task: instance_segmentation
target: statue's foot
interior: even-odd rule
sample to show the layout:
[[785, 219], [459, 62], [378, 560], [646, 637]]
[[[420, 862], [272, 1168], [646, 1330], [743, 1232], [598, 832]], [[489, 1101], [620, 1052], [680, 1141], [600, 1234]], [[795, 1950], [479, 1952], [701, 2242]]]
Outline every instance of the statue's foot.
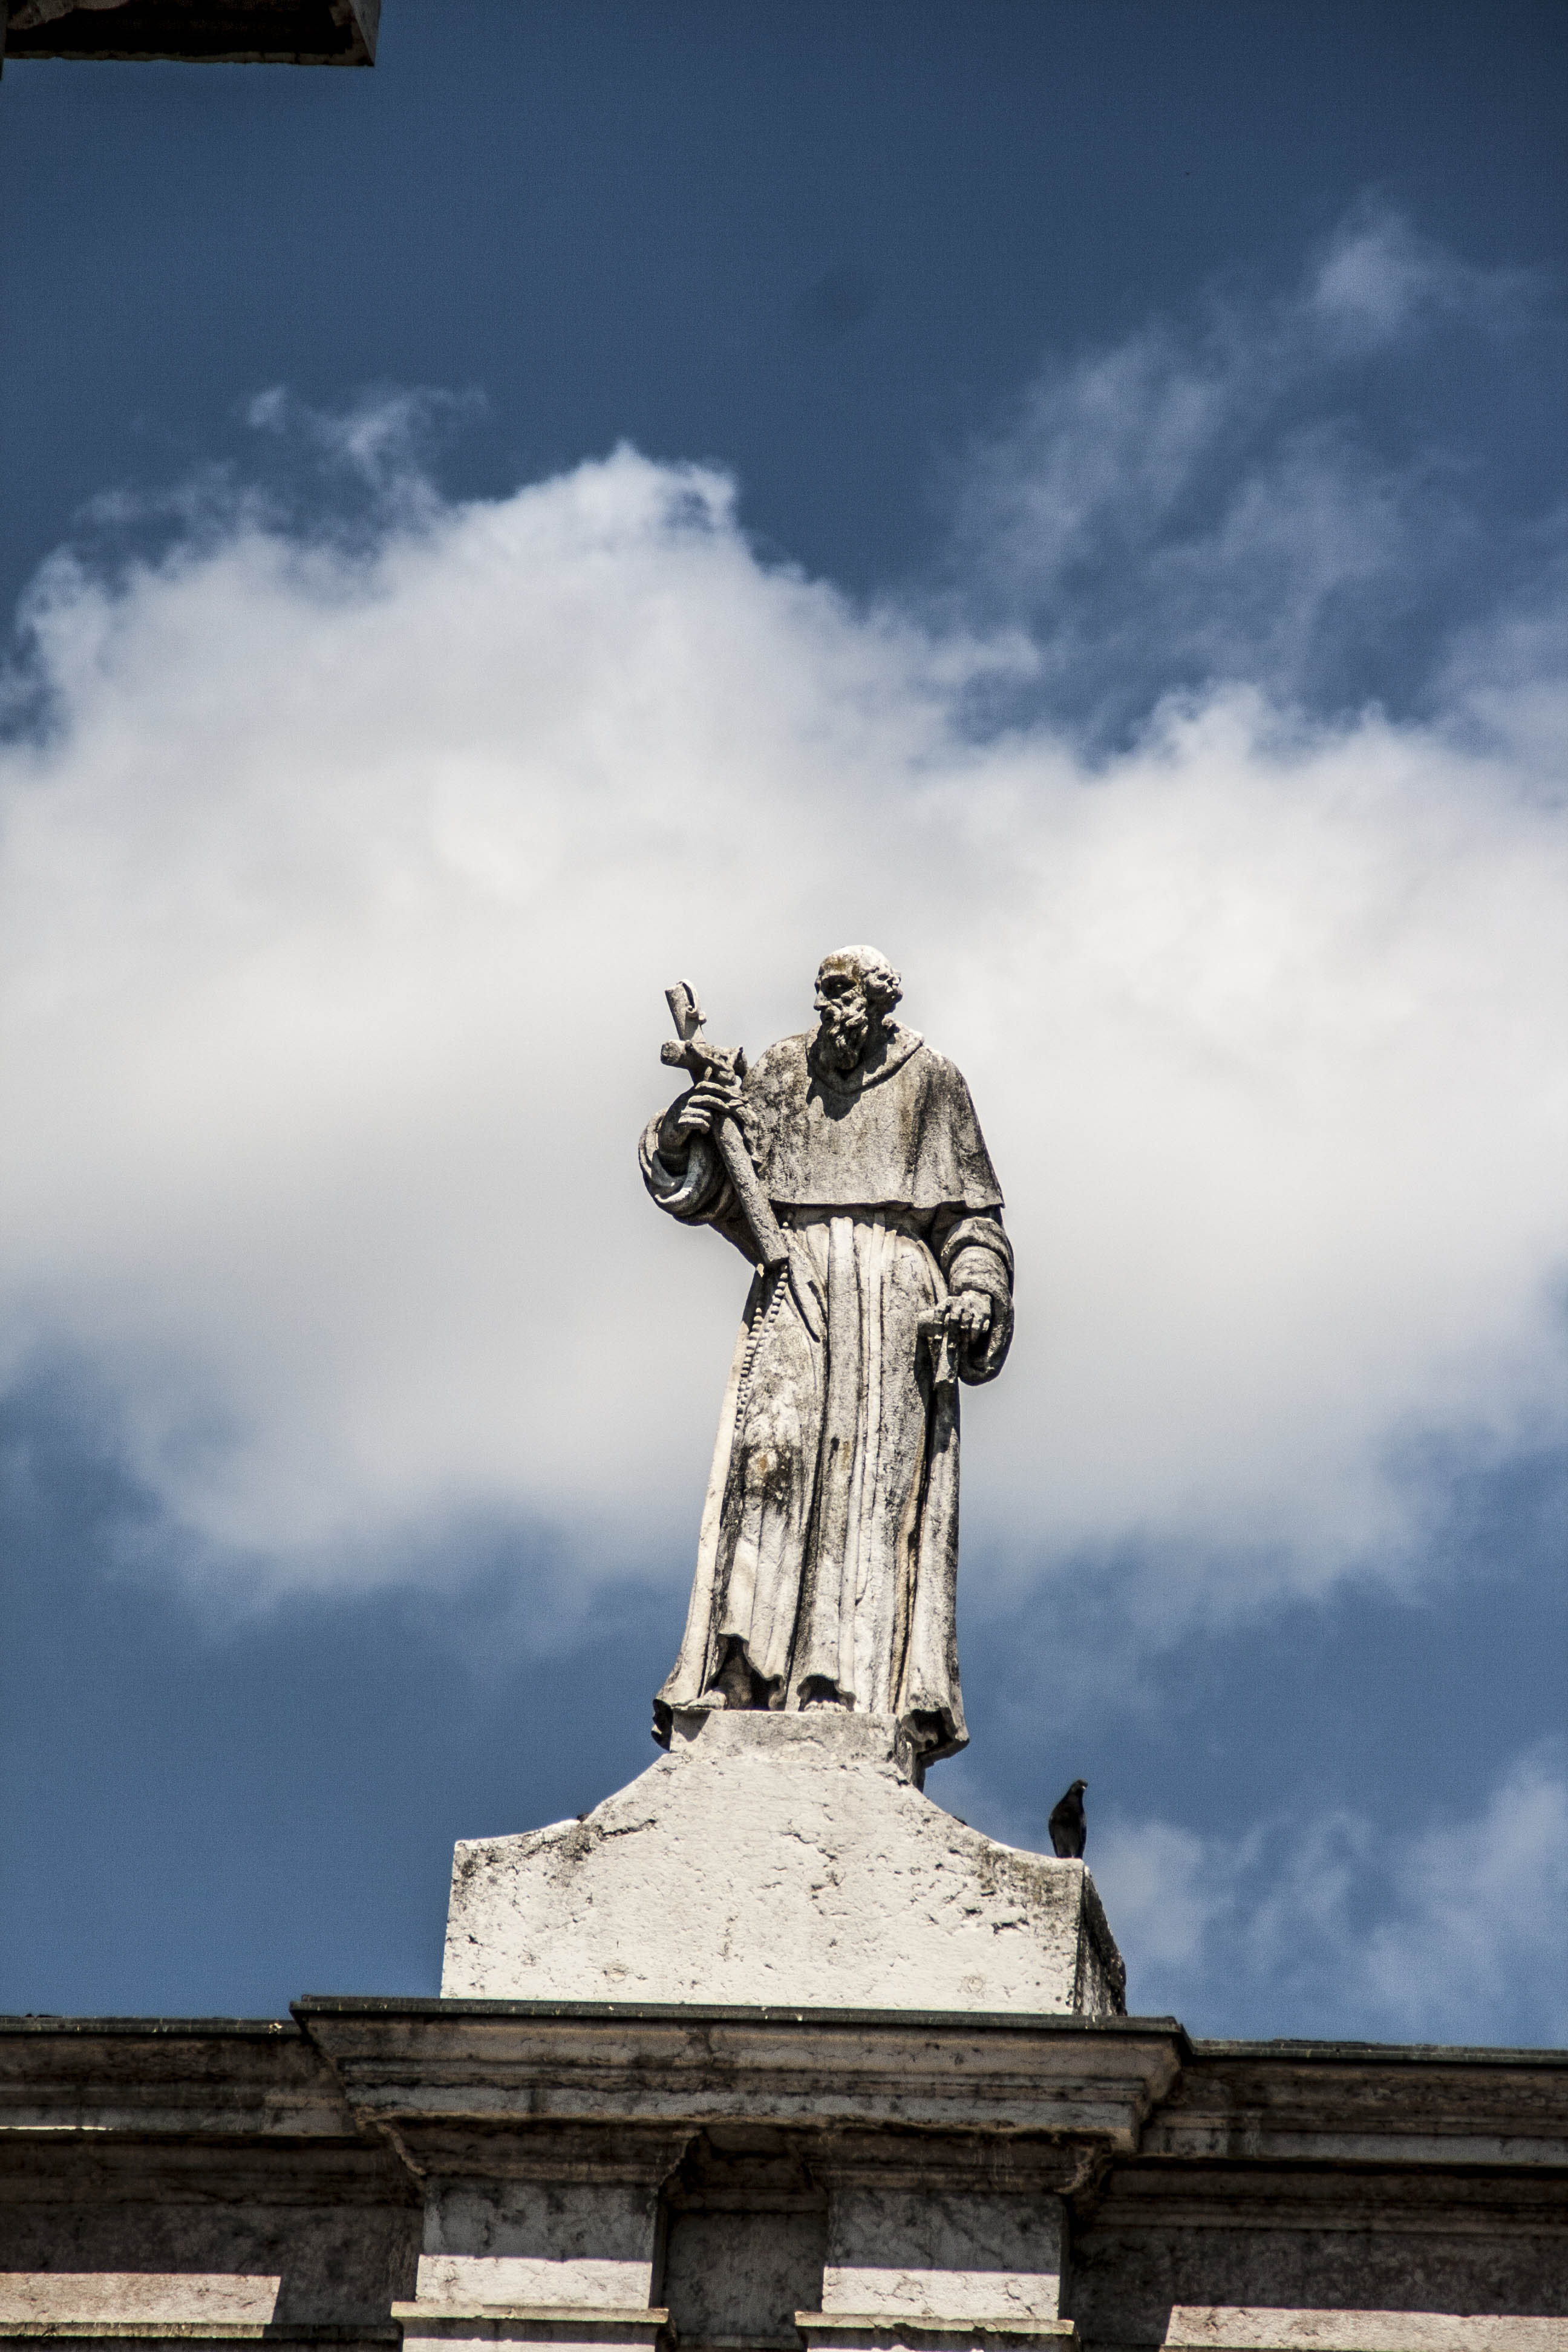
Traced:
[[742, 1652], [738, 1648], [732, 1651], [700, 1703], [704, 1706], [751, 1710], [760, 1704], [757, 1679]]
[[801, 1712], [826, 1708], [843, 1710], [848, 1704], [835, 1685], [824, 1678], [813, 1677], [804, 1686], [801, 1702]]

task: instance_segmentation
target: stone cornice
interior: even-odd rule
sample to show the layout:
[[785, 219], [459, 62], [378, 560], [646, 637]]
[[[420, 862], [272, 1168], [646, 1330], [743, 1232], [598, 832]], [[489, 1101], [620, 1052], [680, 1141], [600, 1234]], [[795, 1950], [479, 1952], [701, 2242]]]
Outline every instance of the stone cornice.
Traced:
[[1145, 2158], [1420, 2167], [1568, 2167], [1568, 2052], [1278, 2042], [1194, 2044], [1182, 2074], [1144, 2133], [1141, 2152]]
[[[856, 2131], [1033, 2137], [1071, 2137], [1153, 2164], [1548, 2168], [1568, 2166], [1568, 2052], [1356, 2043], [1191, 2042], [1175, 2021], [903, 2011], [310, 1997], [298, 2005], [298, 2020], [0, 2018], [0, 2144], [143, 2137], [353, 2142], [400, 2118], [426, 2127], [523, 2120], [678, 2129], [732, 2119], [834, 2132], [848, 2155]], [[897, 2162], [896, 2142], [881, 2141], [883, 2161]]]
[[29, 2017], [0, 2020], [0, 2133], [33, 2132], [354, 2139], [356, 2127], [334, 2078], [297, 2025], [287, 2021], [81, 2019]]
[[467, 2001], [394, 2001], [308, 1998], [295, 2006], [301, 2025], [334, 2068], [357, 2117], [405, 2129], [422, 2123], [573, 2121], [691, 2127], [738, 2122], [826, 2132], [869, 2128], [1071, 2137], [1111, 2151], [1134, 2149], [1146, 2115], [1173, 2084], [1189, 2045], [1173, 2019], [1094, 2021], [1052, 2016]]

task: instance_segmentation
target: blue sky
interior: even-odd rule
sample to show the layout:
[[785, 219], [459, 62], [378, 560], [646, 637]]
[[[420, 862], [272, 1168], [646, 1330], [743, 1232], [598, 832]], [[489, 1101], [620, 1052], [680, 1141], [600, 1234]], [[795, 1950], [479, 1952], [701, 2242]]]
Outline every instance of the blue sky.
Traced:
[[973, 1745], [931, 1792], [994, 1833], [1033, 1844], [1062, 1785], [1089, 1780], [1090, 1853], [1143, 2011], [1174, 2009], [1194, 2032], [1533, 2042], [1564, 2030], [1563, 797], [1564, 33], [1560, 6], [1223, 0], [854, 0], [854, 5], [390, 0], [374, 73], [15, 65], [0, 84], [8, 654], [0, 747], [6, 1124], [0, 1301], [6, 1627], [0, 2004], [23, 2011], [278, 2013], [297, 1992], [434, 1990], [451, 1843], [581, 1811], [645, 1764], [648, 1696], [673, 1653], [738, 1289], [727, 1252], [667, 1228], [641, 1198], [630, 1146], [661, 1092], [662, 985], [689, 971], [720, 1025], [754, 1045], [805, 1021], [816, 960], [843, 937], [876, 939], [904, 969], [907, 1014], [970, 1074], [1020, 1250], [1020, 1339], [1004, 1381], [967, 1401], [962, 1644]]

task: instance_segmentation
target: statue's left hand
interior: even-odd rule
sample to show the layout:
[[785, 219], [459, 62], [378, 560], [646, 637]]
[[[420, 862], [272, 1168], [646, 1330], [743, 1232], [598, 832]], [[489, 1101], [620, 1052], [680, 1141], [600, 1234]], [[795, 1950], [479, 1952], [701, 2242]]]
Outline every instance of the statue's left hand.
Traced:
[[993, 1315], [993, 1302], [986, 1293], [977, 1290], [964, 1290], [952, 1295], [948, 1303], [948, 1322], [954, 1338], [963, 1346], [972, 1347], [983, 1341], [989, 1329]]

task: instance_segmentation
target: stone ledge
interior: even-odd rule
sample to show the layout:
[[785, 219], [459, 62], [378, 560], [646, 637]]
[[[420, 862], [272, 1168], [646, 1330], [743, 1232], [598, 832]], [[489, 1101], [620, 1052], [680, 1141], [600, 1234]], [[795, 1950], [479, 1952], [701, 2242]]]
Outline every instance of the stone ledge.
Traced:
[[780, 2003], [495, 1998], [304, 1994], [291, 2004], [293, 2014], [308, 2035], [314, 2019], [373, 2019], [397, 2021], [457, 2019], [629, 2023], [893, 2025], [899, 2027], [962, 2026], [964, 2030], [1142, 2037], [1156, 2032], [1173, 2039], [1188, 2057], [1194, 2047], [1180, 2020], [1170, 2014], [1115, 2015], [1093, 2018], [1049, 2011], [884, 2007], [835, 2003]]
[[1090, 2228], [1105, 2241], [1173, 2243], [1219, 2233], [1234, 2242], [1260, 2231], [1300, 2231], [1321, 2242], [1325, 2234], [1343, 2231], [1478, 2237], [1492, 2241], [1561, 2238], [1568, 2225], [1568, 2179], [1561, 2169], [1437, 2165], [1360, 2167], [1327, 2161], [1312, 2164], [1139, 2158], [1116, 2167], [1098, 2189]]
[[1500, 2315], [1460, 2315], [1398, 2310], [1177, 2305], [1171, 2312], [1161, 2352], [1568, 2352], [1568, 2319]]
[[1141, 2153], [1151, 2159], [1479, 2167], [1535, 2169], [1568, 2165], [1568, 2052], [1448, 2050], [1422, 2047], [1278, 2042], [1270, 2044], [1194, 2044], [1175, 2085], [1145, 2135]]
[[519, 2303], [456, 2303], [426, 2299], [395, 2302], [390, 2308], [395, 2320], [433, 2317], [524, 2317], [546, 2321], [668, 2325], [668, 2310], [661, 2306], [623, 2306], [575, 2305], [542, 2305]]
[[198, 2135], [248, 2133], [267, 2137], [353, 2138], [353, 2128], [336, 2087], [297, 2021], [0, 2018], [0, 2128]]
[[665, 2307], [603, 2307], [415, 2301], [393, 2303], [390, 2314], [401, 2326], [405, 2343], [473, 2340], [476, 2328], [485, 2330], [484, 2339], [520, 2347], [531, 2344], [654, 2347], [669, 2341], [669, 2313]]
[[988, 2318], [961, 2319], [925, 2315], [905, 2316], [884, 2313], [868, 2315], [796, 2312], [794, 2322], [815, 2352], [895, 2352], [899, 2347], [908, 2346], [910, 2352], [961, 2352], [968, 2346], [982, 2351], [1005, 2343], [1026, 2345], [1044, 2340], [1076, 2345], [1079, 2340], [1076, 2324], [1071, 2318], [1001, 2315]]
[[1131, 2152], [1149, 2108], [1165, 2095], [1179, 2071], [1184, 2038], [1174, 2022], [898, 2013], [666, 2012], [653, 2017], [635, 2007], [578, 2016], [459, 2002], [361, 2005], [302, 2001], [300, 2017], [338, 2074], [353, 2113], [367, 2126], [538, 2125], [570, 2122], [701, 2126], [732, 2121], [818, 2130], [886, 2126], [1068, 2137]]
[[0, 2319], [0, 2338], [13, 2344], [46, 2343], [54, 2347], [116, 2340], [134, 2341], [145, 2346], [167, 2343], [184, 2347], [206, 2343], [256, 2342], [273, 2345], [352, 2347], [401, 2343], [401, 2330], [394, 2325], [342, 2323], [217, 2321], [58, 2321]]

